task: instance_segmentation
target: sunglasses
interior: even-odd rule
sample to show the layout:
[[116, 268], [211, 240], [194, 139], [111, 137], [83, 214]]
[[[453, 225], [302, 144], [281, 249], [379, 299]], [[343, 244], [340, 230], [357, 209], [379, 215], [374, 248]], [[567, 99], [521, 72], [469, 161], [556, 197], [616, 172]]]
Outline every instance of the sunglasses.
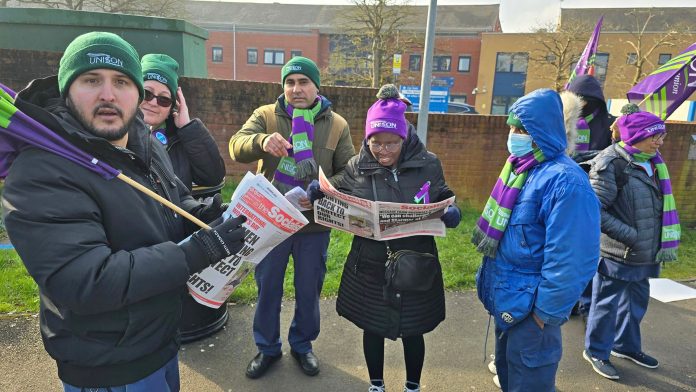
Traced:
[[145, 89], [144, 94], [144, 101], [147, 102], [151, 101], [154, 98], [156, 98], [156, 101], [159, 106], [167, 108], [171, 106], [173, 101], [172, 102], [172, 98], [165, 96], [160, 95], [156, 96], [150, 91]]

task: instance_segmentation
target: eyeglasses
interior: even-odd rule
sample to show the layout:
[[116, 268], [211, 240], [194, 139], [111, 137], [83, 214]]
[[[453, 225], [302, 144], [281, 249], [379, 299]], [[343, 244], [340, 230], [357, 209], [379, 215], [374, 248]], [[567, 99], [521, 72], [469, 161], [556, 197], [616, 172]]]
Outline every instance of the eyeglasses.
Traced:
[[382, 151], [383, 149], [391, 153], [398, 151], [402, 144], [401, 140], [398, 142], [393, 142], [384, 144], [380, 144], [375, 142], [369, 142], [369, 146], [372, 151], [377, 153]]
[[652, 136], [651, 138], [652, 142], [656, 143], [659, 142], [664, 141], [667, 135], [667, 133], [660, 133], [662, 134], [657, 134]]
[[160, 95], [156, 96], [150, 91], [145, 89], [144, 94], [144, 101], [148, 102], [155, 98], [158, 105], [162, 107], [169, 108], [172, 104], [172, 98], [165, 96]]

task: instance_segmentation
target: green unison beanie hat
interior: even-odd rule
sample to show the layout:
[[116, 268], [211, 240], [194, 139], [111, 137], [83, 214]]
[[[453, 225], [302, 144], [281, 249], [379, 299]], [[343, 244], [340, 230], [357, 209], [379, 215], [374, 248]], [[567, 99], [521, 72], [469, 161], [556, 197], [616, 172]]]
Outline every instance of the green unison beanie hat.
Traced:
[[514, 126], [519, 129], [524, 130], [525, 130], [524, 126], [519, 118], [514, 112], [510, 112], [509, 116], [506, 122], [509, 125]]
[[320, 73], [316, 64], [310, 59], [300, 56], [294, 57], [283, 66], [281, 76], [281, 82], [283, 85], [288, 75], [297, 73], [305, 75], [314, 83], [318, 89], [320, 86]]
[[60, 61], [58, 75], [59, 90], [62, 97], [66, 96], [71, 83], [82, 73], [95, 69], [112, 69], [123, 73], [133, 80], [139, 90], [141, 100], [144, 94], [143, 89], [141, 66], [138, 53], [133, 46], [116, 34], [105, 32], [90, 32], [77, 37], [67, 47]]
[[143, 81], [154, 80], [166, 85], [171, 93], [172, 98], [176, 97], [178, 85], [178, 76], [177, 72], [179, 66], [178, 62], [171, 57], [165, 54], [148, 54], [142, 57], [141, 63], [143, 76]]

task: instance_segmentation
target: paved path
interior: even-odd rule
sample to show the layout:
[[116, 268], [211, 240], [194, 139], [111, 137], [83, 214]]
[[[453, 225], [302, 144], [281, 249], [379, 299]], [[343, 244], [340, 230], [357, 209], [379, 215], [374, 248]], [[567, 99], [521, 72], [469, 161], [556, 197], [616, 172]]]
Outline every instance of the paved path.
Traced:
[[[322, 332], [314, 347], [321, 361], [321, 373], [313, 379], [302, 374], [284, 346], [285, 356], [260, 380], [249, 380], [244, 375], [245, 364], [257, 353], [251, 337], [251, 328], [254, 306], [230, 305], [230, 322], [224, 330], [209, 338], [186, 345], [180, 353], [182, 391], [203, 392], [229, 391], [270, 392], [319, 391], [367, 391], [367, 372], [362, 355], [360, 330], [335, 314], [335, 299], [328, 299], [321, 302]], [[641, 368], [625, 360], [615, 359], [614, 363], [623, 377], [619, 382], [609, 381], [595, 374], [588, 363], [581, 358], [583, 324], [575, 317], [563, 327], [564, 353], [557, 378], [558, 391], [696, 391], [696, 299], [665, 304], [652, 300], [643, 327], [644, 349], [661, 360], [661, 368], [654, 370]], [[421, 391], [496, 391], [483, 359], [483, 347], [488, 317], [473, 292], [447, 293], [447, 319], [433, 332], [426, 336], [426, 359]], [[43, 350], [36, 317], [9, 318], [3, 315], [0, 319], [0, 392], [39, 391], [43, 392], [62, 391], [56, 375], [55, 364]], [[400, 342], [386, 341], [385, 376], [389, 392], [401, 392], [405, 376]], [[287, 331], [294, 302], [284, 302], [282, 328]], [[488, 352], [492, 352], [493, 336], [489, 340]]]

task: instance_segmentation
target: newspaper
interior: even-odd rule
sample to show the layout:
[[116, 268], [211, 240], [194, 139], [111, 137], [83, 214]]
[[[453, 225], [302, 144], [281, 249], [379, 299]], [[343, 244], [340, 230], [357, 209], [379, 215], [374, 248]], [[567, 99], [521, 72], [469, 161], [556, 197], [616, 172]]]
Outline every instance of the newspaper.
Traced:
[[444, 224], [440, 219], [447, 207], [454, 203], [454, 196], [438, 203], [422, 204], [397, 203], [366, 200], [342, 193], [333, 187], [320, 169], [319, 179], [321, 191], [327, 196], [314, 202], [314, 214], [315, 222], [322, 225], [351, 233], [359, 236], [376, 240], [387, 240], [418, 235], [445, 236], [446, 229]]
[[232, 196], [229, 207], [223, 215], [225, 219], [242, 215], [247, 216], [247, 221], [243, 224], [249, 231], [245, 239], [245, 246], [236, 254], [218, 262], [198, 273], [191, 275], [187, 283], [189, 291], [196, 301], [212, 308], [219, 308], [256, 265], [276, 246], [310, 222], [262, 175], [255, 175], [249, 172], [244, 177]]

